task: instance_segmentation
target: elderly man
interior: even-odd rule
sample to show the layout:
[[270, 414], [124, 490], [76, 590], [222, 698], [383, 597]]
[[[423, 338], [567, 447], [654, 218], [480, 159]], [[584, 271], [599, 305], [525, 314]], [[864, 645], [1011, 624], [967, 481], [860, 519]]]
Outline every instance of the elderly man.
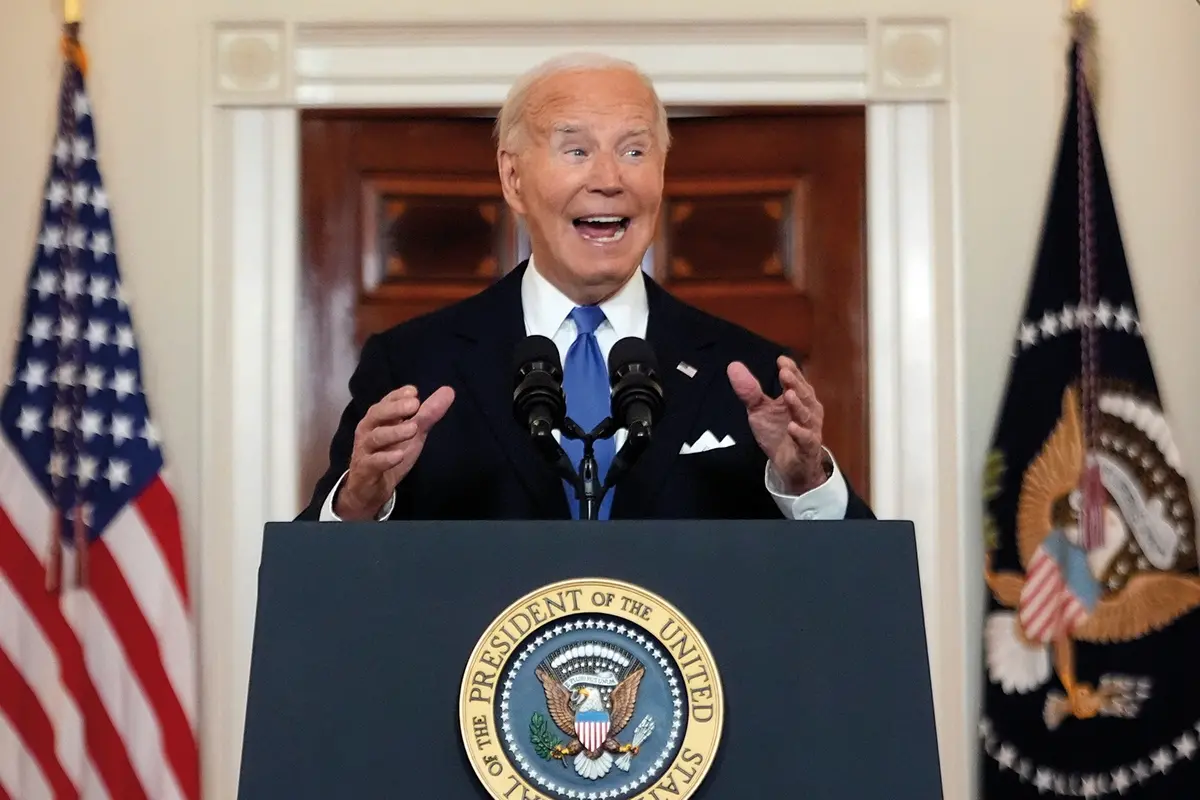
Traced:
[[[648, 448], [601, 504], [600, 518], [753, 518], [832, 519], [873, 516], [847, 484], [822, 441], [823, 407], [795, 363], [778, 346], [672, 298], [640, 269], [653, 237], [661, 203], [669, 138], [666, 112], [648, 79], [631, 64], [598, 55], [559, 57], [532, 70], [513, 86], [498, 119], [498, 168], [506, 201], [528, 227], [533, 255], [492, 286], [471, 298], [373, 336], [366, 342], [350, 384], [351, 398], [330, 447], [330, 463], [300, 518], [325, 520], [446, 519], [548, 519], [578, 516], [578, 501], [512, 416], [512, 351], [526, 335], [546, 335], [560, 349], [568, 415], [588, 429], [608, 412], [607, 355], [614, 342], [629, 336], [645, 339], [657, 354], [667, 407]], [[613, 458], [614, 442], [606, 439], [595, 447], [601, 478]], [[578, 443], [563, 441], [574, 462], [579, 458]]]

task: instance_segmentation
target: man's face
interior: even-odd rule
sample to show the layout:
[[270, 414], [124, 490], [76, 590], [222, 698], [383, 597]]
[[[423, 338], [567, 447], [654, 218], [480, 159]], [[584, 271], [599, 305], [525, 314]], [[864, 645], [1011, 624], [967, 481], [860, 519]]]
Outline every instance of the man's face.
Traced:
[[522, 137], [512, 152], [502, 147], [499, 158], [501, 180], [509, 206], [525, 218], [539, 271], [578, 303], [595, 303], [615, 293], [637, 269], [654, 236], [663, 188], [664, 144], [655, 140], [655, 99], [647, 87], [631, 72], [616, 69], [561, 73], [544, 80], [529, 94]]

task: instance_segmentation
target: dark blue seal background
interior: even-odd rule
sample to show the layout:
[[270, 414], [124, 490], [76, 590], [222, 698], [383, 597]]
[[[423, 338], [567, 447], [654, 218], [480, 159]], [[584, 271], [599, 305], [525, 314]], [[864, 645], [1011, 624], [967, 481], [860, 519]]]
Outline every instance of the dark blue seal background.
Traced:
[[[593, 792], [615, 800], [643, 792], [670, 768], [681, 747], [688, 723], [688, 707], [685, 683], [673, 657], [652, 634], [624, 619], [596, 612], [560, 617], [529, 633], [511, 653], [502, 671], [497, 693], [501, 699], [508, 690], [509, 727], [514, 742], [507, 741], [500, 702], [495, 706], [495, 722], [503, 747], [516, 770], [540, 792], [551, 797], [568, 797], [572, 789], [576, 798], [585, 798]], [[612, 753], [613, 763], [606, 775], [595, 780], [577, 774], [573, 755], [562, 759], [540, 757], [531, 740], [530, 723], [535, 712], [545, 717], [548, 734], [557, 742], [566, 746], [571, 740], [550, 717], [543, 686], [535, 674], [536, 668], [555, 651], [567, 646], [590, 642], [604, 643], [628, 654], [645, 668], [632, 717], [615, 738], [622, 744], [632, 743], [637, 726], [648, 715], [654, 722], [653, 732], [642, 743], [627, 772], [615, 765], [620, 754]], [[590, 628], [563, 630], [555, 636], [554, 629], [590, 620], [599, 623]], [[670, 742], [677, 709], [679, 722], [674, 741]], [[626, 628], [624, 634], [608, 629], [609, 624]], [[522, 756], [530, 767], [522, 767], [517, 756]], [[526, 656], [517, 671], [513, 671], [522, 655]], [[670, 666], [664, 668], [659, 659], [665, 658]], [[512, 689], [506, 689], [506, 682], [512, 679]], [[547, 788], [551, 782], [558, 791]], [[643, 636], [644, 645], [635, 637]], [[538, 645], [538, 637], [547, 637]], [[654, 646], [655, 656], [647, 646]], [[533, 652], [526, 651], [533, 644]]]

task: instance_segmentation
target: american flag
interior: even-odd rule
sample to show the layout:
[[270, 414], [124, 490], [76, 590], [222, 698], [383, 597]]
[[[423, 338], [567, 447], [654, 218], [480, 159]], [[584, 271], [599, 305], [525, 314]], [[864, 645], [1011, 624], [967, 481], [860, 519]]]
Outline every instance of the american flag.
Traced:
[[180, 523], [173, 493], [163, 478], [164, 460], [145, 396], [140, 357], [119, 269], [109, 204], [97, 162], [97, 148], [77, 26], [69, 26], [64, 37], [65, 65], [59, 101], [59, 119], [43, 201], [40, 229], [28, 282], [15, 362], [0, 408], [0, 799], [85, 798], [198, 800], [200, 794], [194, 630]]

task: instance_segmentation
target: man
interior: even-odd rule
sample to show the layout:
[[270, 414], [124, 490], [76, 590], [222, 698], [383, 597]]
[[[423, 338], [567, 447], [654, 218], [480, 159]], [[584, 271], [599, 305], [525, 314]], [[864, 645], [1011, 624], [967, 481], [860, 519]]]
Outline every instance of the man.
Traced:
[[[588, 430], [608, 413], [607, 358], [613, 343], [627, 335], [646, 339], [657, 355], [667, 410], [653, 429], [652, 444], [601, 505], [601, 518], [752, 518], [831, 519], [873, 516], [850, 488], [822, 441], [823, 407], [795, 364], [779, 347], [738, 327], [677, 301], [644, 274], [640, 264], [653, 239], [661, 202], [669, 137], [666, 112], [648, 79], [631, 64], [600, 56], [572, 56], [551, 60], [516, 82], [498, 118], [498, 166], [506, 202], [525, 221], [532, 244], [532, 258], [474, 297], [370, 337], [350, 383], [352, 397], [330, 446], [330, 464], [299, 519], [322, 520], [565, 518], [578, 515], [578, 501], [537, 450], [512, 413], [513, 349], [527, 334], [549, 336], [561, 351], [568, 415]], [[596, 454], [603, 475], [618, 441], [598, 442]], [[563, 439], [573, 464], [578, 464], [580, 445]]]

